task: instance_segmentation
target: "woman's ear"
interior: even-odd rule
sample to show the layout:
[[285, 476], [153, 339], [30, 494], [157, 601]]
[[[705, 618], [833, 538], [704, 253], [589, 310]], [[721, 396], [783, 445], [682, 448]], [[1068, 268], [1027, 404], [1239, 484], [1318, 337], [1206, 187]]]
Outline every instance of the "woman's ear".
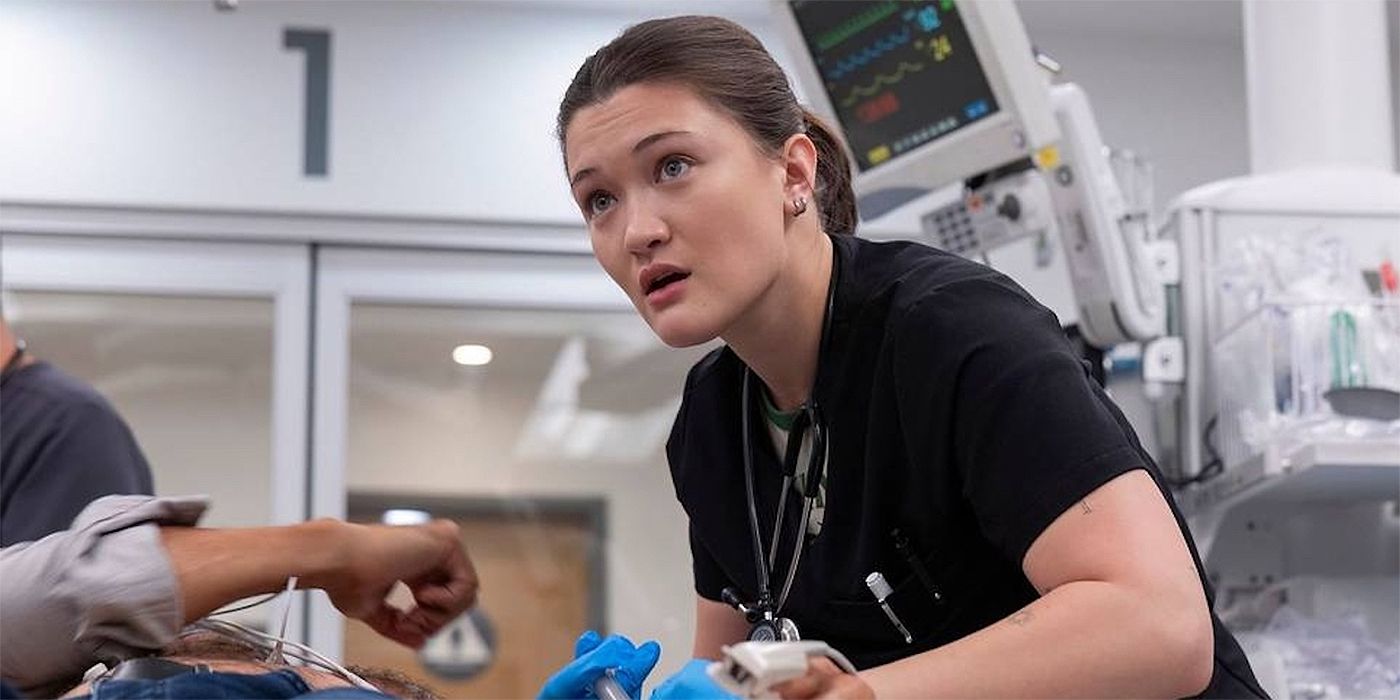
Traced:
[[809, 201], [813, 200], [816, 183], [817, 161], [817, 149], [810, 137], [799, 133], [789, 137], [783, 146], [782, 159], [784, 167], [784, 182], [783, 189], [785, 199], [790, 202], [800, 198]]

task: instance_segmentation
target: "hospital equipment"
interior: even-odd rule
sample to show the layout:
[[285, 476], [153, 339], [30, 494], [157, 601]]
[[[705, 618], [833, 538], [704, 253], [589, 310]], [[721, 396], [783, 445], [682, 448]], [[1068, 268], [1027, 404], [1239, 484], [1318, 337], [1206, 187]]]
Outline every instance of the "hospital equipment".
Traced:
[[[1268, 291], [1246, 287], [1226, 294], [1229, 266], [1242, 258], [1229, 247], [1243, 240], [1322, 228], [1341, 232], [1347, 244], [1390, 260], [1395, 231], [1400, 229], [1400, 179], [1391, 173], [1308, 170], [1215, 183], [1190, 192], [1177, 201], [1161, 236], [1150, 224], [1144, 203], [1130, 207], [1105, 153], [1086, 95], [1074, 84], [1048, 85], [1011, 2], [987, 2], [835, 3], [773, 0], [776, 19], [794, 50], [794, 78], [817, 110], [840, 124], [857, 171], [854, 180], [864, 218], [876, 217], [916, 195], [964, 179], [962, 200], [923, 216], [924, 232], [949, 250], [975, 256], [1020, 238], [1057, 234], [1062, 241], [1084, 336], [1097, 346], [1144, 340], [1142, 372], [1149, 391], [1162, 398], [1158, 454], [1180, 484], [1194, 483], [1220, 473], [1206, 492], [1180, 499], [1191, 510], [1222, 501], [1221, 492], [1308, 464], [1341, 460], [1359, 467], [1379, 466], [1375, 492], [1393, 499], [1394, 442], [1337, 441], [1293, 455], [1250, 449], [1264, 460], [1251, 467], [1228, 454], [1240, 431], [1237, 415], [1220, 409], [1217, 388], [1240, 375], [1219, 375], [1213, 357], [1262, 357], [1266, 346], [1221, 350], [1246, 322], [1266, 325], [1267, 317], [1248, 317]], [[1374, 312], [1337, 307], [1316, 351], [1334, 362], [1322, 384], [1292, 385], [1314, 376], [1278, 365], [1273, 368], [1277, 401], [1293, 395], [1308, 403], [1279, 410], [1326, 410], [1324, 391], [1359, 386], [1386, 388], [1384, 361], [1400, 353], [1368, 351], [1395, 316], [1393, 308]], [[1298, 257], [1302, 271], [1328, 258], [1324, 250]], [[1375, 273], [1379, 288], [1392, 288], [1393, 264]], [[1308, 324], [1307, 311], [1292, 307], [1289, 324]], [[1274, 276], [1294, 283], [1306, 275], [1273, 269]], [[1211, 427], [1220, 434], [1221, 449], [1204, 443]], [[1224, 453], [1223, 465], [1205, 455]]]
[[[1175, 493], [1214, 587], [1221, 617], [1273, 592], [1324, 624], [1356, 614], [1377, 642], [1394, 650], [1400, 632], [1395, 561], [1396, 503], [1400, 501], [1400, 348], [1400, 305], [1393, 296], [1367, 289], [1362, 272], [1395, 252], [1400, 228], [1400, 175], [1332, 167], [1239, 178], [1203, 186], [1180, 196], [1171, 206], [1166, 232], [1179, 242], [1183, 263], [1168, 335], [1182, 347], [1184, 377], [1163, 384], [1159, 412], [1175, 419], [1174, 430], [1158, 434], [1178, 456], [1182, 475], [1196, 483]], [[1356, 678], [1396, 673], [1394, 653], [1366, 655], [1337, 655], [1337, 645], [1315, 646], [1279, 628], [1280, 616], [1253, 622], [1260, 643], [1245, 647], [1257, 669], [1276, 665], [1283, 688], [1305, 680], [1322, 664], [1331, 663], [1337, 677]], [[1350, 404], [1354, 399], [1376, 401], [1375, 411]], [[1270, 662], [1270, 647], [1294, 649]]]
[[1334, 412], [1340, 415], [1358, 418], [1367, 418], [1379, 421], [1391, 421], [1400, 420], [1400, 392], [1390, 389], [1375, 387], [1348, 387], [1330, 390], [1324, 393], [1324, 397]]
[[796, 76], [808, 102], [824, 116], [834, 116], [844, 132], [857, 174], [855, 185], [862, 217], [873, 218], [938, 186], [982, 173], [993, 167], [1018, 160], [1060, 139], [1045, 88], [1045, 81], [1015, 9], [1010, 2], [957, 3], [952, 1], [841, 3], [799, 1], [775, 3], [778, 24], [796, 51]]
[[866, 577], [865, 582], [889, 620], [903, 638], [906, 644], [912, 643], [912, 637], [909, 631], [893, 611], [887, 602], [888, 596], [892, 594], [893, 590], [884, 577], [879, 571], [873, 571]]
[[[1011, 2], [1002, 0], [841, 3], [771, 0], [775, 16], [792, 50], [796, 85], [817, 111], [840, 126], [856, 169], [854, 181], [862, 217], [870, 220], [937, 188], [962, 181], [959, 201], [922, 213], [923, 235], [946, 250], [972, 258], [1019, 240], [1060, 238], [1085, 339], [1100, 347], [1140, 340], [1142, 379], [1156, 428], [1155, 452], [1171, 481], [1222, 607], [1297, 576], [1361, 576], [1378, 596], [1344, 596], [1391, 630], [1400, 628], [1394, 604], [1396, 505], [1400, 498], [1400, 319], [1394, 260], [1400, 223], [1400, 178], [1389, 167], [1358, 170], [1321, 166], [1222, 181], [1199, 187], [1173, 201], [1164, 227], [1152, 226], [1150, 197], [1133, 201], [1109, 163], [1086, 94], [1073, 84], [1049, 85]], [[1333, 104], [1300, 88], [1310, 80], [1332, 81], [1333, 65], [1308, 58], [1318, 72], [1283, 81], [1255, 80], [1254, 72], [1282, 71], [1278, 59], [1251, 64], [1251, 109], [1262, 95], [1283, 103]], [[1268, 143], [1269, 130], [1253, 119], [1251, 131], [1255, 163], [1297, 156], [1302, 138], [1321, 143], [1314, 120], [1270, 120], [1296, 128], [1295, 138]], [[1249, 41], [1251, 59], [1293, 56], [1294, 35], [1286, 32]], [[1355, 111], [1390, 130], [1390, 122], [1370, 109], [1330, 111], [1339, 126]], [[1346, 251], [1369, 264], [1342, 264]], [[1321, 242], [1311, 247], [1291, 240], [1313, 236]], [[1289, 7], [1330, 7], [1328, 3], [1296, 3]], [[1388, 138], [1370, 151], [1388, 154]]]
[[870, 220], [947, 184], [964, 181], [962, 200], [924, 215], [924, 233], [946, 250], [973, 256], [1028, 236], [1058, 235], [1063, 242], [1084, 336], [1099, 347], [1162, 335], [1166, 308], [1157, 265], [1167, 246], [1153, 241], [1145, 213], [1130, 210], [1111, 167], [1084, 91], [1071, 84], [1051, 86], [1010, 0], [849, 3], [773, 1], [780, 28], [796, 50], [794, 75], [817, 111], [839, 123], [857, 171], [853, 181], [862, 218]]
[[[1180, 303], [1169, 334], [1180, 339], [1187, 362], [1175, 443], [1180, 445], [1181, 471], [1187, 476], [1199, 473], [1205, 460], [1198, 435], [1212, 418], [1220, 420], [1221, 450], [1232, 480], [1205, 489], [1184, 504], [1195, 509], [1224, 500], [1229, 492], [1265, 477], [1300, 473], [1315, 464], [1353, 464], [1359, 475], [1374, 471], [1376, 495], [1395, 497], [1394, 470], [1400, 443], [1351, 439], [1342, 435], [1282, 443], [1245, 440], [1253, 419], [1263, 425], [1328, 418], [1327, 391], [1357, 386], [1400, 390], [1400, 328], [1394, 322], [1400, 307], [1391, 295], [1372, 295], [1366, 287], [1358, 260], [1395, 246], [1395, 232], [1400, 229], [1400, 175], [1330, 168], [1227, 180], [1190, 191], [1173, 203], [1167, 223], [1168, 233], [1178, 239], [1183, 259], [1197, 262], [1182, 267], [1179, 285]], [[1295, 430], [1278, 435], [1286, 439], [1301, 437]]]
[[[743, 403], [742, 409], [745, 482], [748, 512], [758, 574], [759, 599], [749, 606], [757, 616], [750, 634], [750, 640], [796, 640], [797, 627], [790, 619], [778, 617], [788, 597], [806, 544], [806, 533], [812, 507], [818, 496], [827, 454], [825, 427], [816, 404], [811, 401], [803, 404], [790, 430], [784, 456], [783, 472], [784, 476], [768, 552], [765, 559], [762, 553], [763, 546], [759, 532], [752, 461], [753, 445], [749, 406], [756, 398], [752, 390], [752, 371], [745, 370], [741, 395]], [[775, 599], [770, 589], [770, 576], [774, 571], [789, 491], [793, 488], [793, 481], [804, 435], [810, 431], [812, 443], [805, 477], [799, 486], [803, 499], [802, 513], [780, 591]]]
[[749, 641], [722, 647], [723, 659], [710, 664], [707, 671], [711, 678], [725, 690], [741, 697], [750, 698], [777, 697], [771, 691], [775, 685], [806, 675], [810, 658], [827, 657], [845, 673], [856, 674], [856, 669], [842, 653], [819, 641]]
[[1356, 321], [1354, 316], [1349, 311], [1341, 310], [1333, 311], [1330, 317], [1331, 325], [1332, 389], [1364, 386], [1366, 382], [1364, 366], [1359, 355]]

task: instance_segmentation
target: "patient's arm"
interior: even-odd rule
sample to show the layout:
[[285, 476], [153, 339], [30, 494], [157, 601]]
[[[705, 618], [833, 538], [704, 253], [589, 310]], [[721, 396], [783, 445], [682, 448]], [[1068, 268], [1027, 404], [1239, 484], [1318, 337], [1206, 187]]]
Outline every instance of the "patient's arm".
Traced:
[[[112, 495], [91, 503], [68, 529], [41, 539], [0, 549], [0, 675], [30, 695], [52, 695], [55, 684], [70, 681], [98, 660], [110, 663], [161, 648], [172, 641], [182, 626], [235, 599], [283, 589], [289, 576], [298, 575], [301, 588], [324, 588], [338, 608], [399, 642], [415, 646], [474, 602], [477, 577], [460, 543], [456, 525], [445, 521], [410, 527], [366, 526], [326, 520], [280, 527], [221, 530], [193, 528], [208, 504], [203, 497], [162, 498]], [[413, 592], [419, 606], [406, 614], [382, 604], [383, 595], [396, 580], [403, 580]]]
[[[248, 596], [280, 590], [290, 576], [299, 576], [299, 587], [324, 589], [338, 609], [349, 617], [363, 620], [385, 636], [415, 648], [474, 602], [478, 584], [476, 574], [460, 542], [458, 526], [444, 519], [421, 526], [356, 525], [334, 520], [319, 520], [291, 526], [224, 530], [181, 527], [162, 527], [160, 536], [173, 566], [182, 600], [184, 622], [191, 622], [227, 603]], [[412, 591], [418, 607], [406, 613], [385, 604], [384, 599], [392, 585], [401, 579]]]

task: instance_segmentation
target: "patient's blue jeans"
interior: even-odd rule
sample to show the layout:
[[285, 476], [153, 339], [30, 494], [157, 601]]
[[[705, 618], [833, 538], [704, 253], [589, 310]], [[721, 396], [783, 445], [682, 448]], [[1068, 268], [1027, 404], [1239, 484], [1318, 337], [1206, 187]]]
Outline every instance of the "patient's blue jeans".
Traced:
[[132, 680], [102, 679], [94, 683], [89, 697], [93, 700], [180, 700], [207, 699], [211, 700], [234, 699], [359, 700], [383, 700], [391, 696], [354, 687], [342, 687], [313, 691], [301, 677], [291, 670], [280, 670], [260, 675], [214, 672], [187, 673], [159, 680]]

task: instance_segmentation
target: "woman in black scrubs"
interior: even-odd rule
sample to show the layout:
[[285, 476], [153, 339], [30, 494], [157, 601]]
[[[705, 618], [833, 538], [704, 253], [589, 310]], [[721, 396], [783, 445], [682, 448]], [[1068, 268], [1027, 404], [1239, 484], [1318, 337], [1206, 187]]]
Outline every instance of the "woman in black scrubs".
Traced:
[[[596, 257], [663, 342], [680, 348], [720, 338], [727, 343], [692, 368], [667, 450], [677, 495], [688, 515], [698, 604], [694, 656], [716, 659], [722, 646], [753, 637], [822, 639], [848, 656], [863, 672], [845, 676], [824, 660], [781, 689], [786, 696], [1263, 696], [1237, 644], [1209, 610], [1210, 593], [1193, 546], [1155, 467], [1127, 423], [1072, 352], [1056, 318], [1008, 278], [984, 266], [914, 243], [872, 243], [854, 237], [856, 218], [848, 164], [831, 131], [798, 105], [780, 68], [748, 32], [724, 19], [680, 17], [637, 24], [584, 62], [562, 101], [558, 126], [572, 193], [585, 218]], [[871, 592], [887, 583], [886, 612]]]

